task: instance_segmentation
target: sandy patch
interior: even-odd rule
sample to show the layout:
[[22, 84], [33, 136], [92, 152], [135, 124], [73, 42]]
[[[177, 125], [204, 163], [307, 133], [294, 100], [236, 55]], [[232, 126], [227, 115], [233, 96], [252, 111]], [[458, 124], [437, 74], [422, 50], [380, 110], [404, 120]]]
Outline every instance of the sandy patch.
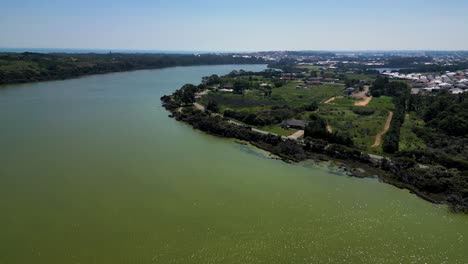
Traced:
[[298, 131], [293, 134], [287, 137], [290, 139], [292, 139], [296, 140], [304, 135], [304, 130], [300, 130]]

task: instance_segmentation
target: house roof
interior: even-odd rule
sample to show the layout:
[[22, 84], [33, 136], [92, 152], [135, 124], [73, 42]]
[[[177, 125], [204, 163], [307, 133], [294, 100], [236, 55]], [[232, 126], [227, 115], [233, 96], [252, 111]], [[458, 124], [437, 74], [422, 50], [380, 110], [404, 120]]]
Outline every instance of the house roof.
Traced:
[[458, 88], [453, 88], [455, 89], [451, 89], [450, 92], [450, 93], [455, 94], [459, 94], [465, 92], [463, 90]]
[[308, 122], [304, 120], [290, 119], [291, 120], [287, 120], [283, 122], [284, 125], [296, 127], [305, 127], [308, 123]]

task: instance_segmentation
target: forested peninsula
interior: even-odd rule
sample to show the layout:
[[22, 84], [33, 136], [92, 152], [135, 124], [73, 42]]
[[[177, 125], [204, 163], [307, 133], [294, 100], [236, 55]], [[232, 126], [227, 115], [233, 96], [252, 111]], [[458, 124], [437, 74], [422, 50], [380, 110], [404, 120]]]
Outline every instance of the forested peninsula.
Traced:
[[259, 64], [266, 62], [262, 59], [254, 57], [237, 56], [226, 54], [202, 54], [198, 55], [186, 54], [154, 54], [150, 53], [146, 54], [110, 53], [105, 54], [91, 53], [36, 53], [27, 52], [23, 53], [0, 53], [0, 85], [4, 84], [8, 84], [67, 79], [88, 75], [146, 69], [155, 69], [178, 66], [209, 65], [234, 64]]
[[392, 80], [377, 73], [351, 72], [317, 66], [287, 68], [280, 70], [270, 69], [260, 72], [235, 71], [225, 76], [215, 75], [204, 77], [200, 85], [187, 84], [174, 92], [161, 98], [164, 107], [171, 112], [171, 116], [209, 134], [246, 141], [270, 152], [287, 161], [297, 162], [309, 159], [320, 161], [327, 160], [339, 163], [350, 175], [360, 177], [376, 177], [395, 186], [408, 189], [419, 196], [431, 202], [448, 204], [455, 212], [468, 212], [468, 198], [467, 123], [468, 117], [462, 109], [468, 109], [468, 98], [466, 94], [454, 95], [443, 93], [432, 95], [411, 94], [411, 84], [402, 80]]

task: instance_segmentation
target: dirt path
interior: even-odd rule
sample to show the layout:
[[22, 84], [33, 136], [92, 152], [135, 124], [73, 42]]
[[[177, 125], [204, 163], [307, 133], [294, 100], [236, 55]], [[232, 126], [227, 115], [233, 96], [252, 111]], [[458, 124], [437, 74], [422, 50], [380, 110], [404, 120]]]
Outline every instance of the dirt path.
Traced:
[[293, 134], [287, 137], [290, 139], [292, 139], [296, 140], [302, 136], [304, 135], [304, 130], [300, 130], [298, 131]]
[[195, 98], [200, 98], [205, 95], [209, 93], [209, 90], [206, 90], [199, 92], [195, 94]]
[[362, 100], [356, 101], [354, 105], [357, 106], [367, 106], [371, 100], [373, 98], [371, 97], [366, 97], [366, 98]]
[[267, 131], [266, 131], [254, 128], [251, 128], [252, 131], [266, 135], [270, 134], [274, 135], [278, 135]]
[[325, 101], [324, 100], [324, 104], [327, 104], [335, 100], [336, 98], [337, 97], [333, 97], [331, 98], [330, 98]]
[[333, 130], [331, 125], [326, 125], [326, 127], [327, 131], [331, 134], [333, 133]]
[[367, 94], [369, 91], [369, 86], [364, 86], [364, 87], [363, 91], [356, 93], [352, 95], [353, 98], [358, 100], [360, 101], [356, 101], [354, 105], [357, 106], [367, 106], [371, 100], [372, 98], [371, 96], [367, 96]]
[[392, 120], [393, 114], [393, 112], [390, 112], [385, 123], [384, 128], [381, 132], [377, 133], [374, 144], [370, 147], [377, 147], [381, 145], [382, 137], [388, 130], [390, 128], [390, 124]]
[[202, 111], [205, 111], [205, 107], [202, 105], [198, 103], [193, 103], [194, 106], [198, 109]]

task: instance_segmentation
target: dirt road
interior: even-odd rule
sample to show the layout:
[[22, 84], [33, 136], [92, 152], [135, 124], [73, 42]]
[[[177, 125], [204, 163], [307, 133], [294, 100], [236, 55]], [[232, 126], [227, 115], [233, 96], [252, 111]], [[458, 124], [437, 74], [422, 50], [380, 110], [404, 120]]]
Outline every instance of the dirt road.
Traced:
[[302, 136], [304, 135], [304, 130], [300, 130], [298, 131], [293, 134], [287, 137], [290, 139], [292, 139], [296, 140]]
[[198, 109], [202, 111], [205, 111], [205, 107], [202, 105], [198, 103], [193, 103], [194, 106]]
[[387, 132], [390, 127], [390, 124], [392, 120], [393, 116], [393, 112], [390, 112], [385, 123], [384, 128], [383, 130], [378, 133], [377, 134], [375, 138], [375, 142], [374, 143], [371, 147], [377, 147], [381, 145], [382, 140], [382, 136]]
[[367, 97], [362, 100], [356, 101], [354, 105], [357, 106], [367, 106], [371, 100], [373, 98], [371, 97]]

